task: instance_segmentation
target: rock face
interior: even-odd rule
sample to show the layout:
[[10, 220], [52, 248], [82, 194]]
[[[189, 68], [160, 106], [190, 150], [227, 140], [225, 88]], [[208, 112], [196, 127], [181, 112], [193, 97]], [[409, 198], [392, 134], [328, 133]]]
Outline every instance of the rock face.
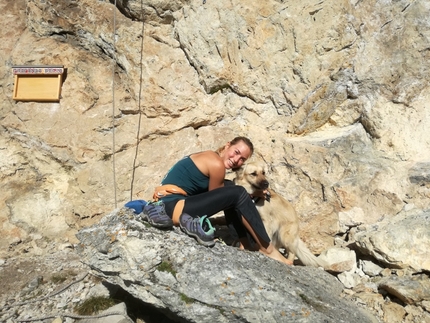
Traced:
[[[5, 64], [0, 67], [4, 100], [1, 104], [1, 175], [4, 188], [0, 197], [0, 209], [5, 241], [26, 239], [30, 230], [38, 230], [51, 237], [66, 233], [71, 240], [79, 228], [92, 223], [103, 214], [132, 199], [150, 197], [152, 189], [176, 159], [197, 150], [215, 149], [237, 135], [246, 135], [254, 141], [257, 151], [271, 167], [274, 188], [294, 203], [302, 219], [302, 230], [313, 251], [321, 252], [333, 243], [333, 238], [344, 230], [338, 219], [346, 214], [359, 216], [364, 224], [373, 223], [383, 216], [393, 216], [409, 203], [421, 209], [429, 208], [427, 165], [430, 158], [426, 130], [428, 126], [428, 52], [429, 42], [427, 18], [430, 9], [426, 1], [384, 3], [355, 1], [301, 2], [296, 4], [273, 1], [261, 3], [215, 1], [117, 1], [117, 9], [107, 1], [18, 0], [0, 5], [5, 14], [0, 36], [3, 42], [0, 55]], [[15, 102], [11, 99], [13, 91], [12, 65], [64, 65], [67, 71], [62, 87], [62, 97], [59, 103]]]
[[212, 248], [203, 247], [177, 229], [167, 232], [146, 226], [135, 220], [131, 212], [126, 209], [106, 216], [100, 223], [82, 230], [77, 234], [80, 241], [78, 252], [85, 263], [90, 266], [95, 273], [112, 284], [119, 286], [138, 299], [155, 307], [173, 320], [180, 322], [313, 322], [377, 322], [372, 316], [340, 297], [342, 286], [334, 277], [322, 270], [308, 267], [290, 267], [255, 252], [244, 251], [218, 243]]
[[[429, 1], [328, 0], [323, 2], [305, 1], [165, 1], [17, 0], [0, 2], [2, 17], [0, 56], [0, 122], [0, 257], [6, 259], [11, 252], [40, 252], [32, 244], [35, 236], [75, 244], [78, 230], [98, 222], [106, 214], [132, 200], [151, 198], [153, 189], [176, 160], [195, 151], [218, 148], [237, 135], [245, 135], [253, 141], [257, 156], [269, 165], [271, 186], [294, 204], [301, 221], [301, 237], [313, 252], [334, 258], [339, 279], [355, 299], [375, 308], [384, 320], [425, 321], [429, 315], [428, 284], [430, 238], [428, 213], [430, 209], [430, 108], [429, 68], [430, 64]], [[13, 101], [14, 84], [13, 65], [63, 65], [66, 70], [61, 88], [61, 100], [57, 103]], [[410, 298], [411, 289], [404, 292], [404, 286], [416, 286], [415, 275], [420, 277], [423, 299]], [[403, 288], [380, 281], [391, 275], [401, 277]]]
[[373, 258], [393, 268], [412, 268], [419, 272], [430, 270], [430, 251], [426, 248], [430, 243], [430, 211], [419, 213], [408, 212], [406, 217], [404, 213], [400, 213], [395, 217], [388, 220], [382, 221], [366, 230], [356, 232], [354, 236], [357, 247], [364, 253], [370, 254]]
[[[430, 152], [426, 131], [428, 127], [429, 69], [428, 3], [424, 1], [383, 3], [376, 1], [338, 1], [287, 3], [276, 1], [260, 3], [213, 1], [116, 1], [117, 9], [108, 1], [19, 0], [0, 4], [3, 15], [0, 79], [4, 99], [1, 104], [0, 161], [3, 193], [0, 199], [0, 216], [2, 223], [2, 245], [27, 239], [29, 232], [36, 230], [49, 237], [65, 235], [72, 239], [79, 228], [95, 222], [104, 214], [132, 199], [150, 198], [152, 190], [175, 160], [193, 151], [218, 148], [236, 135], [245, 135], [253, 139], [258, 155], [263, 157], [272, 170], [272, 186], [294, 204], [302, 220], [302, 234], [313, 251], [320, 252], [333, 244], [333, 238], [346, 230], [338, 218], [358, 216], [363, 224], [373, 223], [382, 217], [392, 217], [406, 205], [429, 209], [427, 168]], [[67, 71], [62, 86], [62, 97], [59, 103], [16, 102], [11, 99], [14, 85], [11, 66], [26, 65], [64, 65]]]

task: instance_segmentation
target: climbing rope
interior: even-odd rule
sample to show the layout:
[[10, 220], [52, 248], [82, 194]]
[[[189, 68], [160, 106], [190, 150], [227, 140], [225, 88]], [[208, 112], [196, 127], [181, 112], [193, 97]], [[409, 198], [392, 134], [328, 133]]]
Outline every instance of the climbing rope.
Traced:
[[[113, 130], [112, 141], [112, 153], [113, 175], [114, 190], [115, 208], [117, 208], [117, 193], [116, 172], [115, 149], [115, 71], [117, 63], [116, 54], [116, 0], [114, 2], [113, 32], [113, 48], [114, 50], [113, 55], [114, 65], [113, 63], [112, 80], [112, 126]], [[138, 112], [139, 116], [138, 121], [138, 126], [136, 138], [136, 147], [135, 154], [133, 162], [130, 189], [130, 200], [133, 200], [133, 191], [137, 159], [140, 141], [140, 132], [142, 115], [141, 106], [142, 91], [143, 65], [143, 55], [144, 33], [144, 25], [143, 4], [143, 0], [141, 0], [141, 17], [142, 25], [141, 36], [141, 43], [140, 70], [140, 79], [139, 86], [138, 105], [139, 109]]]
[[141, 0], [141, 19], [142, 23], [141, 38], [141, 43], [140, 54], [141, 52], [140, 61], [140, 79], [139, 86], [138, 105], [139, 109], [138, 113], [139, 115], [138, 122], [138, 126], [136, 140], [136, 146], [132, 169], [132, 175], [130, 187], [130, 200], [133, 201], [133, 190], [135, 175], [136, 165], [140, 140], [140, 133], [142, 113], [141, 108], [142, 87], [143, 81], [142, 83], [143, 73], [143, 60], [144, 38], [144, 27], [143, 4], [143, 0]]
[[114, 194], [115, 208], [117, 208], [117, 193], [116, 174], [116, 170], [115, 147], [115, 78], [116, 60], [117, 62], [116, 55], [116, 0], [114, 1], [113, 18], [113, 58], [112, 81], [112, 135], [112, 158], [113, 176]]

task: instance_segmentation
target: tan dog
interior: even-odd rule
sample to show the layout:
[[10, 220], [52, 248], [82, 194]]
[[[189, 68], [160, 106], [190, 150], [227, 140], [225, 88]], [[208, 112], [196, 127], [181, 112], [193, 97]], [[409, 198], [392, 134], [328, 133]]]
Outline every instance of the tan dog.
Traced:
[[266, 178], [266, 167], [263, 163], [253, 162], [249, 162], [236, 172], [236, 176], [235, 183], [244, 187], [253, 199], [262, 219], [267, 232], [273, 244], [277, 249], [284, 248], [288, 251], [288, 259], [293, 261], [296, 255], [304, 265], [325, 268], [326, 266], [325, 262], [313, 255], [299, 236], [299, 219], [291, 203], [269, 188], [269, 183]]

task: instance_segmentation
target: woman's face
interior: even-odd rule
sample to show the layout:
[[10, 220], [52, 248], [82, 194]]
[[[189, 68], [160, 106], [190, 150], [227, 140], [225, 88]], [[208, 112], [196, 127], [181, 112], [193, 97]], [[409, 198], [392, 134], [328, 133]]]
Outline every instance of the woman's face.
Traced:
[[233, 145], [232, 146], [229, 142], [225, 147], [223, 158], [225, 167], [227, 169], [238, 168], [243, 165], [243, 164], [251, 155], [251, 149], [242, 141], [240, 141]]

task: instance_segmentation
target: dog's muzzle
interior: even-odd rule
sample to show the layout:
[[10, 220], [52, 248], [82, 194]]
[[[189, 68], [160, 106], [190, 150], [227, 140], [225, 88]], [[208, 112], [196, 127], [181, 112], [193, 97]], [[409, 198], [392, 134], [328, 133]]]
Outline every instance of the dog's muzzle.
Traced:
[[264, 180], [260, 182], [259, 185], [259, 189], [265, 190], [268, 189], [269, 186], [269, 182], [266, 180]]

